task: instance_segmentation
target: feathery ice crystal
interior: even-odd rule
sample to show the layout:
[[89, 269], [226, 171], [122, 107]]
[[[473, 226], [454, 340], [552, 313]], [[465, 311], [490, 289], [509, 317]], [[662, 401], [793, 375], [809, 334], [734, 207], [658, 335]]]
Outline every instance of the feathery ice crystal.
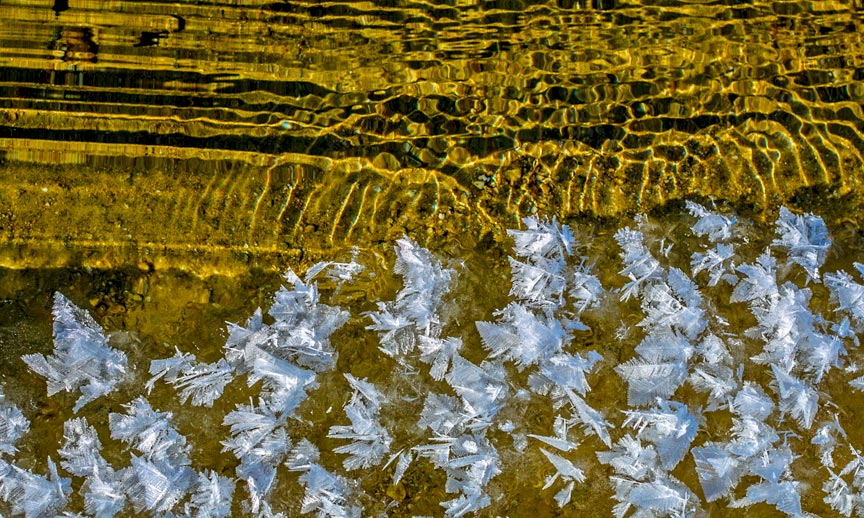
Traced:
[[49, 396], [63, 390], [71, 392], [80, 389], [82, 394], [72, 411], [76, 412], [86, 404], [114, 390], [118, 381], [122, 380], [127, 371], [127, 359], [124, 353], [108, 346], [107, 339], [102, 329], [88, 313], [77, 307], [58, 291], [55, 295], [53, 310], [54, 320], [54, 355], [47, 357], [41, 354], [24, 355], [23, 359], [34, 372], [46, 378]]
[[[667, 237], [644, 216], [614, 234], [621, 261], [611, 263], [618, 276], [600, 268], [594, 246], [558, 220], [529, 217], [506, 235], [513, 243], [509, 279], [498, 290], [507, 300], [470, 326], [459, 319], [458, 270], [406, 236], [395, 243], [395, 272], [402, 284], [393, 301], [365, 300], [344, 308], [325, 304], [366, 272], [357, 249], [349, 262], [326, 261], [309, 267], [303, 279], [289, 270], [267, 313], [258, 308], [244, 325], [229, 324], [221, 356], [208, 364], [185, 350], [195, 344], [178, 344], [175, 355], [149, 362], [149, 382], [123, 404], [105, 401], [114, 411], [67, 419], [55, 460], [18, 462], [30, 434], [30, 407], [0, 393], [0, 510], [33, 518], [65, 515], [110, 518], [130, 510], [155, 516], [224, 517], [238, 514], [268, 518], [306, 513], [325, 518], [404, 513], [398, 488], [412, 490], [421, 470], [436, 469], [444, 486], [432, 491], [438, 514], [449, 518], [497, 511], [507, 506], [510, 488], [542, 486], [542, 502], [586, 514], [577, 492], [590, 500], [608, 497], [615, 517], [699, 516], [723, 505], [738, 509], [762, 502], [791, 517], [830, 512], [864, 517], [864, 436], [849, 431], [861, 426], [841, 405], [864, 390], [858, 335], [864, 331], [864, 264], [850, 264], [852, 273], [826, 265], [832, 242], [822, 218], [782, 208], [768, 241], [734, 216], [688, 201], [681, 217], [690, 227], [686, 236]], [[81, 391], [73, 412], [112, 392], [137, 371], [91, 316], [57, 292], [54, 303], [54, 354], [27, 354], [22, 361], [46, 382], [49, 394]], [[191, 405], [221, 424], [223, 462], [210, 464], [193, 455], [196, 435], [179, 433], [174, 419]], [[147, 398], [162, 381], [174, 387], [178, 404], [171, 412], [156, 410]], [[380, 372], [363, 372], [339, 363], [339, 352], [380, 363]], [[316, 410], [315, 400], [335, 401], [345, 404], [342, 411]], [[124, 455], [102, 455], [107, 447], [120, 448]], [[316, 279], [331, 287], [320, 292]]]
[[17, 451], [15, 444], [21, 437], [29, 431], [29, 422], [18, 407], [5, 401], [5, 396], [0, 385], [0, 456], [5, 455], [14, 455]]

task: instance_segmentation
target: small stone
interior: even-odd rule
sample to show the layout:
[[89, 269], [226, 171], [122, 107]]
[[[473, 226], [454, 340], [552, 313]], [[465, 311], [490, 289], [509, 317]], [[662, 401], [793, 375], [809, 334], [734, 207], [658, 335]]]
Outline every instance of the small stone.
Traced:
[[401, 482], [394, 486], [392, 485], [387, 489], [386, 494], [389, 498], [391, 498], [395, 501], [400, 502], [406, 498], [406, 492], [403, 484]]

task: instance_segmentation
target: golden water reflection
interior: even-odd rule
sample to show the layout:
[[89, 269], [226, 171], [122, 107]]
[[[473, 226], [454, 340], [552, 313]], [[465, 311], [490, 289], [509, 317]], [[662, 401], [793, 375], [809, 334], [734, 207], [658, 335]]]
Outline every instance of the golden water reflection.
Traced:
[[[757, 210], [784, 202], [806, 207], [813, 196], [845, 208], [832, 216], [858, 222], [864, 149], [862, 109], [864, 66], [860, 4], [853, 2], [594, 2], [337, 2], [183, 3], [100, 1], [46, 4], [21, 1], [0, 5], [0, 37], [0, 146], [4, 167], [0, 197], [0, 240], [5, 248], [34, 247], [36, 257], [70, 246], [90, 250], [111, 265], [134, 264], [144, 249], [180, 266], [190, 254], [256, 255], [389, 240], [407, 231], [422, 241], [513, 227], [525, 213], [618, 217], [687, 197], [719, 197]], [[5, 259], [7, 267], [31, 266], [17, 259]]]

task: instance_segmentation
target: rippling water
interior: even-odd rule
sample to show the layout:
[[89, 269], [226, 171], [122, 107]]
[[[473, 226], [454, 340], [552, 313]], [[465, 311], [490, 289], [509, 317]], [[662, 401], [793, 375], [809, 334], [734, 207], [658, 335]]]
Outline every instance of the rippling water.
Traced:
[[[43, 417], [33, 428], [48, 439], [25, 452], [37, 464], [56, 449], [67, 412], [46, 396], [40, 379], [20, 376], [22, 353], [50, 350], [50, 307], [53, 291], [60, 288], [110, 330], [129, 330], [141, 343], [126, 350], [143, 367], [156, 349], [163, 356], [176, 344], [214, 354], [224, 341], [224, 320], [242, 321], [258, 306], [268, 307], [282, 272], [289, 266], [300, 271], [317, 259], [342, 258], [355, 244], [378, 279], [338, 295], [337, 300], [367, 311], [373, 301], [396, 290], [388, 273], [394, 240], [406, 233], [444, 257], [464, 259], [462, 307], [464, 322], [487, 319], [506, 299], [496, 283], [508, 275], [506, 230], [529, 214], [555, 215], [597, 239], [592, 249], [598, 259], [618, 254], [609, 234], [639, 212], [649, 212], [677, 236], [681, 199], [719, 200], [751, 219], [773, 221], [781, 204], [823, 215], [836, 239], [838, 265], [857, 259], [864, 202], [864, 6], [859, 2], [569, 1], [534, 3], [511, 0], [480, 2], [152, 2], [55, 0], [54, 4], [9, 0], [0, 4], [0, 332], [0, 373], [32, 401], [25, 414]], [[521, 499], [551, 504], [551, 496], [526, 483], [517, 489]], [[443, 476], [414, 473], [411, 488], [442, 488]], [[582, 488], [583, 510], [599, 505], [601, 517], [609, 515], [607, 492], [600, 505]], [[215, 432], [195, 454], [204, 459], [220, 449]], [[614, 340], [614, 329], [600, 329], [585, 344]], [[366, 486], [386, 494], [388, 481], [374, 475]], [[375, 360], [347, 355], [362, 370], [376, 367]], [[167, 393], [154, 399], [169, 408], [175, 396]], [[430, 496], [418, 513], [438, 510]], [[617, 382], [607, 382], [600, 394], [614, 394]], [[532, 469], [546, 469], [540, 457], [529, 462]], [[618, 263], [603, 270], [613, 280]]]
[[647, 210], [684, 197], [719, 197], [759, 211], [785, 201], [801, 207], [832, 209], [832, 218], [858, 221], [861, 202], [864, 51], [861, 4], [854, 2], [567, 2], [307, 2], [254, 3], [57, 2], [53, 5], [3, 2], [0, 35], [0, 140], [4, 167], [0, 219], [3, 242], [56, 255], [53, 259], [12, 259], [7, 265], [77, 264], [67, 245], [92, 250], [109, 265], [132, 263], [141, 249], [190, 262], [186, 249], [217, 255], [217, 262], [234, 252], [320, 251], [337, 244], [365, 244], [411, 231], [421, 238], [455, 239], [516, 225], [520, 215], [538, 212], [563, 216], [615, 216]]

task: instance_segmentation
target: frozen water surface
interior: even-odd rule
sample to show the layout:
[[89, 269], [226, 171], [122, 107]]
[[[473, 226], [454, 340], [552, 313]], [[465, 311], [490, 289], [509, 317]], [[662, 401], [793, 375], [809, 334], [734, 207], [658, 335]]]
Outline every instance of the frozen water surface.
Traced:
[[505, 233], [494, 247], [478, 251], [438, 250], [403, 236], [378, 255], [354, 249], [307, 267], [302, 277], [290, 270], [242, 313], [189, 316], [189, 332], [178, 326], [168, 344], [136, 328], [143, 313], [117, 327], [86, 299], [57, 291], [43, 324], [54, 331], [45, 343], [8, 361], [0, 394], [0, 512], [5, 516], [297, 516], [496, 516], [553, 515], [639, 517], [730, 515], [862, 515], [864, 511], [864, 423], [858, 410], [864, 389], [860, 336], [864, 329], [864, 266], [855, 262], [854, 243], [842, 243], [818, 215], [782, 208], [766, 225], [728, 210], [689, 202], [662, 215], [637, 217], [619, 228], [599, 230], [533, 215]]

